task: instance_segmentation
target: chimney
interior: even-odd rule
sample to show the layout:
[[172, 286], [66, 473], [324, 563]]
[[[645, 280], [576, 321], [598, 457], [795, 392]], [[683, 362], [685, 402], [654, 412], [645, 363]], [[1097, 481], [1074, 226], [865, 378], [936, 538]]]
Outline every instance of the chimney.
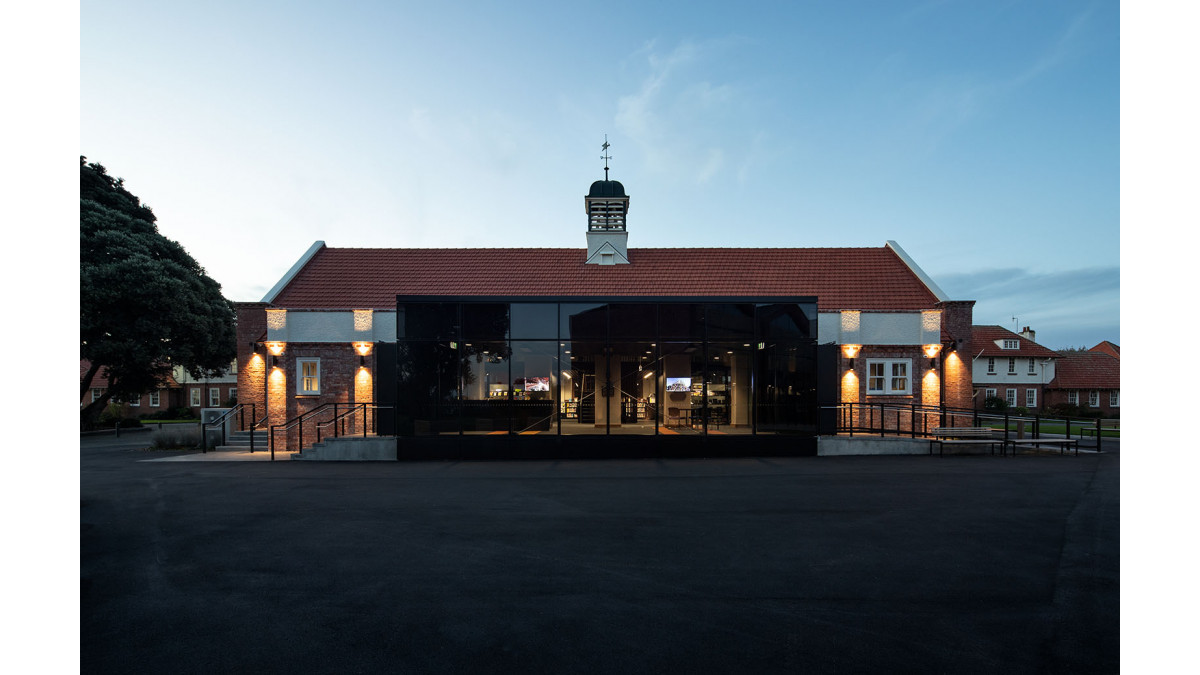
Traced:
[[1018, 334], [1022, 337], [1034, 342], [1036, 342], [1035, 338], [1036, 332], [1027, 326], [1022, 328], [1022, 331]]

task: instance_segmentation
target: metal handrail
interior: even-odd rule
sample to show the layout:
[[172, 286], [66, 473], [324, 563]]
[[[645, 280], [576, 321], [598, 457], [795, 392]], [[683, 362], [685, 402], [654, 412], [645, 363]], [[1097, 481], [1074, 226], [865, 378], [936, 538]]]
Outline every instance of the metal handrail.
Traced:
[[236, 413], [240, 413], [242, 417], [242, 422], [241, 426], [244, 426], [244, 409], [248, 404], [251, 408], [251, 414], [252, 420], [254, 415], [254, 403], [246, 404], [238, 403], [217, 418], [207, 423], [202, 423], [201, 428], [202, 437], [201, 442], [202, 452], [206, 453], [208, 448], [207, 435], [208, 430], [216, 425], [221, 424], [220, 428], [222, 433], [222, 446], [226, 442], [225, 425], [229, 418]]
[[[1030, 414], [1015, 415], [1006, 411], [994, 411], [938, 406], [907, 405], [892, 403], [843, 403], [822, 408], [839, 411], [837, 431], [852, 436], [856, 433], [906, 435], [914, 438], [933, 436], [928, 417], [937, 415], [939, 422], [933, 427], [980, 426], [989, 421], [1000, 424], [1007, 442], [1014, 423], [1032, 422], [1031, 439], [1043, 438], [1043, 425], [1063, 423], [1065, 438], [1072, 439], [1072, 429], [1077, 429], [1080, 440], [1085, 436], [1085, 430], [1096, 437], [1096, 451], [1101, 451], [1104, 432], [1120, 431], [1118, 426], [1115, 430], [1111, 419], [1093, 418], [1080, 419], [1067, 416]], [[960, 424], [956, 422], [968, 419], [970, 424]], [[902, 425], [906, 413], [908, 424]]]
[[[317, 423], [314, 425], [317, 431], [317, 443], [321, 442], [321, 429], [334, 423], [334, 438], [339, 437], [338, 430], [336, 424], [339, 421], [343, 421], [347, 418], [358, 412], [360, 407], [364, 415], [363, 432], [363, 436], [367, 437], [368, 427], [365, 417], [368, 406], [372, 409], [377, 410], [384, 408], [390, 408], [393, 406], [380, 406], [371, 402], [361, 402], [363, 403], [345, 404], [333, 403], [335, 416], [331, 419], [325, 422]], [[337, 410], [338, 405], [350, 405], [349, 409], [339, 414]], [[346, 436], [343, 424], [343, 430], [340, 435]]]
[[557, 411], [552, 411], [551, 414], [543, 418], [538, 419], [523, 429], [517, 431], [518, 434], [529, 430], [536, 426], [540, 425], [544, 422], [551, 423], [555, 418]]
[[388, 408], [392, 406], [379, 406], [372, 401], [351, 404], [349, 403], [330, 402], [322, 404], [315, 408], [300, 414], [280, 424], [270, 426], [269, 437], [271, 456], [273, 461], [275, 454], [275, 433], [281, 429], [285, 431], [298, 425], [299, 433], [298, 446], [301, 451], [304, 447], [303, 440], [303, 422], [319, 413], [327, 411], [332, 407], [336, 413], [337, 407], [344, 405], [356, 406], [363, 405], [370, 405], [379, 408]]

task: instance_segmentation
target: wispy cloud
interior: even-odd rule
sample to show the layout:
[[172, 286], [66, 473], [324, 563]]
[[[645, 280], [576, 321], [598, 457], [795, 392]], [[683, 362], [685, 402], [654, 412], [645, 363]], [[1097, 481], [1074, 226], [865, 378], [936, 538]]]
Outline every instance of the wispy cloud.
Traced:
[[[635, 91], [618, 98], [615, 120], [618, 131], [637, 146], [648, 169], [664, 175], [680, 176], [694, 183], [705, 184], [728, 172], [737, 180], [747, 175], [755, 143], [753, 125], [748, 122], [748, 93], [741, 85], [712, 80], [712, 67], [737, 40], [730, 39], [701, 42], [684, 41], [669, 49], [664, 49], [651, 41], [625, 60], [631, 70], [643, 72]], [[746, 129], [744, 136], [730, 130]]]
[[[902, 132], [895, 137], [910, 140], [904, 147], [905, 152], [927, 152], [937, 148], [946, 139], [964, 127], [973, 124], [1004, 101], [1016, 96], [1027, 86], [1067, 65], [1084, 51], [1093, 11], [1089, 8], [1073, 16], [1048, 43], [1019, 57], [1005, 62], [1001, 69], [992, 70], [985, 66], [963, 71], [956, 62], [949, 62], [939, 73], [913, 78], [907, 56], [903, 53], [891, 53], [880, 63], [879, 72], [881, 79], [905, 83], [898, 99], [897, 118], [906, 121]], [[904, 15], [901, 20], [910, 23], [926, 12], [941, 8], [941, 0], [932, 0]]]
[[938, 283], [953, 299], [976, 300], [973, 316], [975, 324], [994, 324], [1008, 328], [1029, 326], [1038, 331], [1039, 341], [1052, 347], [1093, 345], [1103, 340], [1119, 341], [1120, 309], [1120, 271], [1118, 267], [1097, 267], [1044, 273], [1020, 268], [983, 269], [965, 273], [938, 275]]

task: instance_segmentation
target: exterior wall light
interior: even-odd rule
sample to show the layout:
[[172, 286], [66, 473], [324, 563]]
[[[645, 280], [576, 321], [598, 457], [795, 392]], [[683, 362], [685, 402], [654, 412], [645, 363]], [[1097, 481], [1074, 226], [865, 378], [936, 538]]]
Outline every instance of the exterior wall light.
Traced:
[[373, 345], [369, 342], [354, 342], [352, 345], [354, 349], [361, 357], [365, 357], [371, 353]]
[[270, 355], [277, 357], [283, 354], [285, 350], [286, 342], [273, 341], [271, 342], [266, 342], [265, 345]]
[[923, 348], [926, 357], [930, 359], [930, 368], [932, 369], [936, 368], [936, 358], [941, 349], [941, 344], [926, 344]]
[[861, 351], [862, 345], [856, 344], [844, 344], [842, 347], [843, 354], [849, 361], [849, 368], [854, 370], [854, 360], [857, 355]]

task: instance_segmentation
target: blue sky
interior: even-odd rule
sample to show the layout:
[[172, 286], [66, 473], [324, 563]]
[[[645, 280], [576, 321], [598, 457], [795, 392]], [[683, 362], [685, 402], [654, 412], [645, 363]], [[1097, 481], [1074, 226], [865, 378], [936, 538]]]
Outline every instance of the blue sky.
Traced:
[[630, 246], [872, 247], [896, 240], [954, 299], [976, 300], [975, 323], [1033, 327], [1044, 345], [1054, 348], [1120, 341], [1120, 10], [1118, 2], [943, 2], [578, 3], [242, 2], [233, 3], [85, 2], [80, 6], [80, 153], [104, 164], [156, 211], [162, 233], [181, 242], [235, 300], [258, 300], [316, 239], [338, 247], [584, 246], [583, 194], [603, 174], [600, 145], [608, 135], [613, 176], [631, 194]]

